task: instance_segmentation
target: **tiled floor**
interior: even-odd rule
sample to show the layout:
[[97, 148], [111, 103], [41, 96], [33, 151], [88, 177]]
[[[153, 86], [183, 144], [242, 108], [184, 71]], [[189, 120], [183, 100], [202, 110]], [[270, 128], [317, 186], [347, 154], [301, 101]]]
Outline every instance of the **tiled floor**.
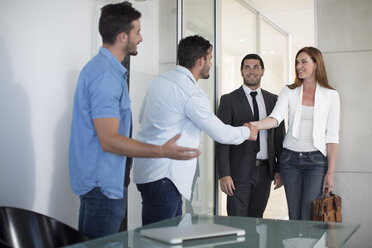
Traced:
[[273, 184], [272, 187], [268, 203], [266, 209], [264, 213], [264, 218], [277, 219], [288, 219], [288, 211], [286, 199], [285, 195], [284, 186], [278, 189], [274, 190]]

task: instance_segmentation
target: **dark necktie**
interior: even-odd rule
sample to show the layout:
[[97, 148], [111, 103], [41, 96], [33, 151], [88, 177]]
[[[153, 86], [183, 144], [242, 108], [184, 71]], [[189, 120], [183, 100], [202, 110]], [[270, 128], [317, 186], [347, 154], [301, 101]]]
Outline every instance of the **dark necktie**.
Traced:
[[[252, 97], [253, 106], [254, 116], [254, 121], [259, 121], [259, 114], [258, 105], [256, 99], [256, 97], [258, 93], [255, 91], [251, 91], [250, 94]], [[260, 150], [260, 141], [259, 132], [257, 137], [256, 144], [256, 151], [259, 152]]]

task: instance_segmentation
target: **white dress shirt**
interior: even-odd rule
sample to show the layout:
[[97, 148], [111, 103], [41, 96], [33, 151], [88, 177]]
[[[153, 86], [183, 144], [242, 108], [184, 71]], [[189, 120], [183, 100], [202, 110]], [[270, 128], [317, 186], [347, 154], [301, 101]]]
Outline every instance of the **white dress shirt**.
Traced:
[[[264, 160], [268, 159], [268, 147], [267, 143], [268, 131], [266, 130], [260, 130], [259, 132], [260, 146], [260, 150], [257, 154], [256, 158], [259, 159]], [[256, 99], [258, 105], [259, 115], [259, 120], [261, 120], [267, 117], [266, 107], [262, 93], [261, 88], [257, 88], [259, 89], [253, 90], [257, 92]], [[253, 114], [254, 116], [253, 99], [249, 92], [253, 92], [250, 88], [243, 84], [243, 89], [245, 93], [251, 108]]]
[[[181, 138], [177, 141], [177, 145], [198, 148], [199, 144], [201, 131], [203, 131], [216, 141], [220, 143], [238, 145], [248, 139], [250, 134], [249, 128], [245, 127], [233, 127], [222, 122], [216, 117], [211, 108], [210, 102], [208, 97], [198, 85], [190, 71], [182, 66], [178, 66], [173, 70], [165, 73], [157, 77], [151, 82], [144, 100], [139, 117], [140, 127], [136, 137], [139, 141], [156, 145], [162, 145], [168, 140], [177, 134], [182, 133]], [[134, 183], [139, 184], [151, 182], [167, 177], [174, 183], [178, 190], [186, 199], [190, 199], [191, 195], [191, 189], [196, 167], [196, 158], [191, 160], [176, 160], [165, 158], [134, 158], [133, 179]]]
[[[340, 103], [339, 96], [336, 90], [327, 89], [321, 86], [317, 83], [315, 94], [314, 106], [313, 129], [312, 128], [313, 145], [325, 156], [327, 156], [326, 143], [339, 143], [339, 130], [340, 108]], [[292, 90], [285, 86], [282, 90], [278, 98], [278, 100], [270, 116], [274, 118], [278, 121], [278, 125], [285, 117], [288, 111], [288, 131], [283, 143], [283, 147], [288, 148], [300, 138], [302, 107], [303, 85]]]

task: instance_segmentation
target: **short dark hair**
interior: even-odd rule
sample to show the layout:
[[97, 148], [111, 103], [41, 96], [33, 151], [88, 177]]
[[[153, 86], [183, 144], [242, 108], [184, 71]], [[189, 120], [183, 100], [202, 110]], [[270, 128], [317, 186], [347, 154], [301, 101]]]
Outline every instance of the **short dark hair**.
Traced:
[[262, 59], [259, 55], [255, 54], [250, 54], [246, 55], [242, 60], [241, 63], [241, 69], [243, 69], [244, 63], [244, 61], [250, 59], [254, 59], [259, 60], [260, 64], [263, 70], [264, 68], [264, 63]]
[[99, 22], [99, 32], [102, 38], [103, 43], [114, 44], [117, 36], [119, 33], [124, 32], [129, 35], [130, 32], [133, 27], [132, 21], [139, 19], [141, 17], [141, 13], [129, 5], [128, 3], [122, 2], [123, 3], [111, 4], [105, 5], [101, 10], [101, 16]]
[[196, 35], [192, 36], [190, 36], [183, 38], [180, 42], [178, 46], [177, 53], [177, 58], [178, 64], [185, 67], [189, 69], [193, 68], [197, 60], [202, 57], [206, 58], [206, 57], [208, 53], [208, 49], [212, 47], [212, 44], [207, 40], [200, 36]]

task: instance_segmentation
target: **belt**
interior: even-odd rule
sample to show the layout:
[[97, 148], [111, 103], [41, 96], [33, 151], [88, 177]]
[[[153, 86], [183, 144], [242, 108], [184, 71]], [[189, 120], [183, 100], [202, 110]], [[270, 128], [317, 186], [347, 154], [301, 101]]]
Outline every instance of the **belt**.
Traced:
[[309, 157], [313, 155], [320, 155], [325, 156], [319, 151], [303, 152], [299, 152], [293, 151], [289, 149], [285, 148], [284, 148], [281, 150], [289, 153], [291, 153], [292, 156], [301, 157], [299, 158], [305, 157]]
[[256, 166], [259, 166], [268, 165], [268, 159], [264, 160], [257, 159], [256, 162]]

